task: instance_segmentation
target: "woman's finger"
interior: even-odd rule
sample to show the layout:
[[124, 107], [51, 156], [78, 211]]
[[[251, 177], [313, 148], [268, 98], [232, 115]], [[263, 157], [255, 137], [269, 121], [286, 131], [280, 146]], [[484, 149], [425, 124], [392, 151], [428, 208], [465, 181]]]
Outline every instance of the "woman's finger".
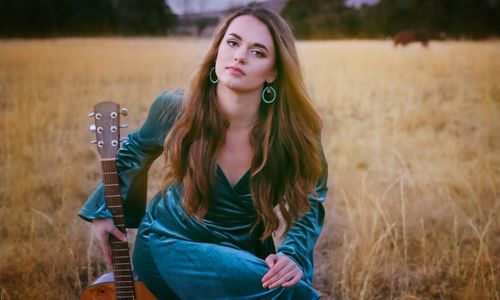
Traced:
[[122, 232], [115, 226], [114, 225], [110, 233], [116, 237], [118, 239], [124, 242], [128, 241], [127, 240], [127, 237], [125, 233]]
[[279, 270], [279, 265], [277, 262], [274, 269], [277, 270], [274, 275], [267, 279], [265, 281], [263, 285], [264, 287], [268, 287], [268, 285], [270, 289], [272, 285], [283, 278], [283, 276], [284, 276], [294, 269], [295, 265], [288, 263], [284, 264]]
[[[278, 272], [282, 270], [282, 269], [286, 264], [286, 262], [281, 256], [275, 255], [273, 259], [276, 259], [276, 261], [270, 269], [262, 278], [262, 283], [265, 283], [271, 278], [275, 276]], [[264, 285], [264, 287], [266, 287], [265, 284]]]
[[290, 280], [283, 283], [282, 286], [285, 287], [290, 287], [294, 285], [300, 281], [302, 277], [302, 272], [298, 273], [300, 274], [297, 274], [290, 279]]
[[267, 264], [269, 268], [272, 268], [276, 262], [278, 258], [279, 257], [275, 254], [270, 254], [270, 256], [269, 254], [265, 260], [266, 265]]
[[278, 280], [273, 283], [269, 285], [269, 289], [272, 289], [279, 286], [288, 281], [296, 275], [296, 270], [293, 270], [293, 269], [288, 272], [282, 275]]

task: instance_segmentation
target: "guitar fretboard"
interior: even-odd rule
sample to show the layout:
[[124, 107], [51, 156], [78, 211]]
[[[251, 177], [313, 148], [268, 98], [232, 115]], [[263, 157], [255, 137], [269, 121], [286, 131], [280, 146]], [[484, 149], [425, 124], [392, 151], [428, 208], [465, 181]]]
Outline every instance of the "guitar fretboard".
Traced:
[[[116, 300], [129, 299], [135, 299], [134, 282], [130, 260], [128, 243], [120, 240], [110, 234], [110, 244], [112, 255], [112, 265], [116, 289]], [[108, 208], [112, 213], [115, 226], [122, 232], [126, 234], [126, 230], [122, 202], [120, 192], [119, 180], [116, 168], [116, 161], [113, 157], [112, 159], [101, 159], [101, 165], [106, 204]]]

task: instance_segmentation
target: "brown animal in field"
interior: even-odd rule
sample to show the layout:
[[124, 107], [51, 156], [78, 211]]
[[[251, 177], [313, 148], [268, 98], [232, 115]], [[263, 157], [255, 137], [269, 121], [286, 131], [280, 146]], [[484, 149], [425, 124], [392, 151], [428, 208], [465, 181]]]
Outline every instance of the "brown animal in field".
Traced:
[[404, 46], [405, 46], [410, 43], [415, 42], [421, 42], [422, 46], [427, 47], [429, 39], [427, 35], [424, 31], [420, 30], [403, 30], [399, 32], [393, 37], [394, 46], [396, 47], [400, 44]]

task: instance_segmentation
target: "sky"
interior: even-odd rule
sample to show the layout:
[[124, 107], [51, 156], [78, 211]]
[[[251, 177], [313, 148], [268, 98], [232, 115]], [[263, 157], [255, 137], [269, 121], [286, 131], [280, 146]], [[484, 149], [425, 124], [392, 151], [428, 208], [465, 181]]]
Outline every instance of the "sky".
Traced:
[[373, 4], [377, 2], [379, 0], [347, 0], [346, 3], [348, 5], [359, 7], [360, 6], [363, 4]]
[[[256, 0], [165, 0], [175, 14], [182, 14], [186, 11], [189, 12], [212, 11], [216, 11], [226, 9], [238, 5], [242, 5], [250, 3]], [[347, 0], [347, 5], [358, 6], [364, 3], [373, 3], [379, 0]], [[257, 2], [261, 2], [266, 0], [257, 0]]]

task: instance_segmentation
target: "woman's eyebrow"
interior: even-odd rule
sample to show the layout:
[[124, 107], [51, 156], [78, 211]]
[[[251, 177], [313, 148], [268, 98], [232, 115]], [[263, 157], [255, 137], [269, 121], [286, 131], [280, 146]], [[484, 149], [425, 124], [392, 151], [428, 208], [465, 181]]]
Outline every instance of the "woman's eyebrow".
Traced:
[[[265, 49], [267, 51], [269, 51], [263, 44], [257, 43], [252, 44], [257, 47]], [[242, 40], [241, 36], [235, 33], [230, 33], [227, 35], [229, 35], [233, 36], [239, 40]]]

